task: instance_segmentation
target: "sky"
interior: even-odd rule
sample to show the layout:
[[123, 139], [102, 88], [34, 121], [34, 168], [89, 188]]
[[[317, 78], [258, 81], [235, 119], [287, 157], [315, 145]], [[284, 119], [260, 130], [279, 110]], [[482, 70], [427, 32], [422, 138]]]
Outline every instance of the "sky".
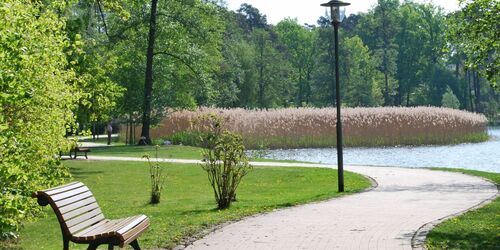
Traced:
[[[233, 10], [237, 10], [242, 3], [247, 3], [259, 9], [261, 13], [265, 14], [269, 23], [275, 24], [287, 17], [297, 18], [300, 24], [306, 23], [311, 24], [315, 24], [319, 17], [325, 14], [325, 8], [319, 5], [322, 3], [328, 2], [330, 0], [226, 0], [229, 9]], [[366, 12], [377, 3], [377, 0], [343, 0], [352, 4], [346, 8], [346, 15], [362, 12]], [[414, 0], [415, 2], [424, 3], [432, 2], [437, 5], [441, 6], [447, 12], [458, 10], [459, 8], [458, 0]]]

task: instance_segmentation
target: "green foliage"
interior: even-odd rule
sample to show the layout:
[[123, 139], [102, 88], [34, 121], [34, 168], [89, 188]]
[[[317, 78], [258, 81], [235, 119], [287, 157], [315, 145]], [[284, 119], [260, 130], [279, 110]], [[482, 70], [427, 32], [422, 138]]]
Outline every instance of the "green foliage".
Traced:
[[207, 137], [207, 133], [200, 131], [184, 131], [173, 134], [167, 138], [175, 145], [183, 145], [190, 146], [201, 147], [203, 146], [203, 142], [202, 138], [203, 138]]
[[77, 73], [79, 77], [81, 92], [84, 93], [80, 102], [79, 109], [77, 114], [80, 125], [85, 125], [96, 122], [105, 122], [110, 120], [112, 113], [116, 108], [116, 101], [123, 96], [124, 88], [115, 83], [109, 76], [109, 72], [113, 72], [117, 64], [116, 58], [106, 58], [100, 53], [92, 54], [86, 54], [81, 56], [80, 62], [77, 66]]
[[160, 203], [161, 193], [163, 189], [166, 178], [164, 174], [163, 173], [163, 169], [159, 162], [158, 152], [159, 148], [159, 146], [155, 146], [155, 154], [156, 162], [151, 162], [151, 158], [149, 154], [144, 155], [143, 158], [146, 158], [150, 167], [151, 190], [151, 196], [150, 203], [152, 204], [156, 204]]
[[22, 222], [33, 218], [40, 210], [31, 195], [33, 191], [59, 184], [68, 176], [67, 170], [58, 160], [58, 151], [67, 151], [70, 145], [64, 137], [67, 128], [73, 124], [74, 116], [71, 111], [80, 97], [74, 71], [70, 69], [72, 64], [67, 61], [67, 55], [73, 51], [64, 31], [65, 22], [57, 12], [66, 6], [64, 1], [51, 1], [49, 5], [39, 1], [7, 0], [0, 3], [0, 238], [12, 237], [19, 230]]
[[363, 107], [377, 106], [383, 102], [381, 90], [376, 82], [380, 73], [376, 70], [376, 62], [370, 55], [368, 47], [364, 45], [360, 37], [354, 36], [354, 37], [345, 39], [343, 43], [343, 48], [341, 51], [342, 58], [344, 58], [343, 67], [343, 72], [342, 81], [345, 87], [344, 103], [348, 106], [355, 107]]
[[451, 89], [451, 88], [448, 87], [446, 92], [447, 93], [443, 94], [442, 101], [442, 107], [452, 108], [455, 109], [459, 109], [460, 107], [460, 103], [458, 99]]
[[208, 136], [202, 139], [206, 147], [204, 151], [203, 156], [205, 163], [201, 165], [203, 170], [207, 172], [209, 181], [214, 193], [215, 199], [218, 205], [218, 209], [225, 209], [229, 208], [232, 202], [236, 200], [236, 191], [243, 177], [248, 174], [252, 167], [248, 162], [241, 136], [235, 133], [223, 128], [223, 123], [222, 119], [214, 115], [210, 115], [201, 119], [206, 123]]
[[317, 47], [315, 42], [317, 33], [310, 30], [298, 24], [296, 19], [285, 19], [277, 24], [275, 28], [276, 33], [279, 35], [279, 39], [286, 49], [286, 57], [291, 63], [295, 72], [292, 76], [292, 80], [295, 84], [295, 93], [291, 93], [296, 97], [296, 106], [300, 107], [304, 104], [309, 104], [311, 100], [311, 80], [316, 61], [315, 58]]
[[379, 0], [378, 3], [371, 12], [362, 19], [360, 25], [362, 28], [359, 34], [363, 39], [364, 41], [373, 51], [374, 58], [378, 61], [378, 68], [384, 75], [383, 93], [384, 99], [384, 106], [393, 105], [393, 99], [395, 91], [398, 85], [395, 75], [398, 69], [398, 65], [396, 61], [398, 54], [397, 45], [394, 34], [398, 33], [400, 31], [400, 27], [398, 24], [399, 14], [398, 10], [399, 6], [399, 0]]
[[448, 38], [457, 48], [461, 52], [467, 55], [466, 61], [467, 68], [479, 71], [482, 75], [488, 79], [494, 88], [499, 89], [498, 81], [500, 80], [499, 70], [500, 64], [498, 53], [500, 46], [498, 39], [500, 32], [497, 26], [500, 21], [500, 2], [493, 0], [478, 0], [472, 1], [460, 0], [463, 8], [449, 18]]

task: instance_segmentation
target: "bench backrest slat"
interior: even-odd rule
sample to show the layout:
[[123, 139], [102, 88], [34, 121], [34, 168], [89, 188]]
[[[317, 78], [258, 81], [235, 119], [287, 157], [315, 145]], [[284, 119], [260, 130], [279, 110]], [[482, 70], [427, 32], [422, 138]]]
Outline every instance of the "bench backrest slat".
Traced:
[[64, 220], [68, 222], [68, 220], [69, 220], [83, 214], [90, 213], [91, 211], [99, 208], [98, 204], [94, 202], [95, 203], [88, 204], [90, 205], [83, 206], [79, 208], [66, 213], [63, 213], [62, 216]]
[[92, 197], [85, 198], [69, 205], [62, 207], [59, 208], [60, 213], [64, 215], [65, 214], [72, 211], [85, 206], [96, 202], [96, 200], [95, 198], [91, 196]]
[[85, 199], [93, 196], [91, 192], [89, 191], [84, 193], [83, 193], [73, 197], [55, 202], [55, 205], [59, 208], [69, 205], [70, 205], [83, 199]]
[[71, 183], [63, 186], [57, 187], [43, 191], [47, 194], [50, 195], [56, 195], [56, 194], [64, 192], [70, 190], [80, 187], [84, 186], [84, 184], [79, 182], [75, 182], [77, 183]]
[[62, 200], [73, 197], [86, 192], [90, 191], [87, 187], [83, 186], [76, 189], [69, 190], [62, 193], [59, 193], [55, 195], [51, 195], [52, 200], [56, 202]]
[[66, 185], [42, 191], [37, 192], [33, 195], [38, 198], [40, 203], [50, 204], [57, 216], [64, 234], [69, 237], [94, 225], [105, 220], [105, 218], [98, 204], [91, 191], [82, 183], [78, 182], [74, 182]]

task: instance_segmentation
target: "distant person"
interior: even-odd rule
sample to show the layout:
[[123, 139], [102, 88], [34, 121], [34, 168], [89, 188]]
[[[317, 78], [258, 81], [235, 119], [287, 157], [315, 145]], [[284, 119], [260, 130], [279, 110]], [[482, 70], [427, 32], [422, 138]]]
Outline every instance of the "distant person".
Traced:
[[112, 122], [109, 122], [107, 126], [107, 132], [108, 138], [107, 145], [111, 145], [111, 140], [113, 128], [112, 127]]

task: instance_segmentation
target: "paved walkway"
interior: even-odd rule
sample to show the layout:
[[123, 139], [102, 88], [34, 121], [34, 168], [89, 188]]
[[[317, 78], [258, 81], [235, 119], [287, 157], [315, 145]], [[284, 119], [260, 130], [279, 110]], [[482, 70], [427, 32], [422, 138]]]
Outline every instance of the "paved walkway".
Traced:
[[[495, 185], [476, 177], [455, 173], [417, 169], [382, 167], [349, 166], [345, 169], [372, 177], [379, 185], [370, 191], [337, 199], [285, 209], [244, 219], [221, 228], [190, 245], [187, 249], [305, 249], [411, 249], [412, 238], [418, 229], [425, 224], [469, 209], [496, 195], [498, 191]], [[261, 163], [255, 165], [322, 167], [327, 167], [322, 164]], [[101, 157], [93, 157], [89, 159], [100, 160], [144, 160], [139, 158]], [[169, 162], [184, 163], [197, 163], [200, 161], [172, 160], [164, 160]]]

